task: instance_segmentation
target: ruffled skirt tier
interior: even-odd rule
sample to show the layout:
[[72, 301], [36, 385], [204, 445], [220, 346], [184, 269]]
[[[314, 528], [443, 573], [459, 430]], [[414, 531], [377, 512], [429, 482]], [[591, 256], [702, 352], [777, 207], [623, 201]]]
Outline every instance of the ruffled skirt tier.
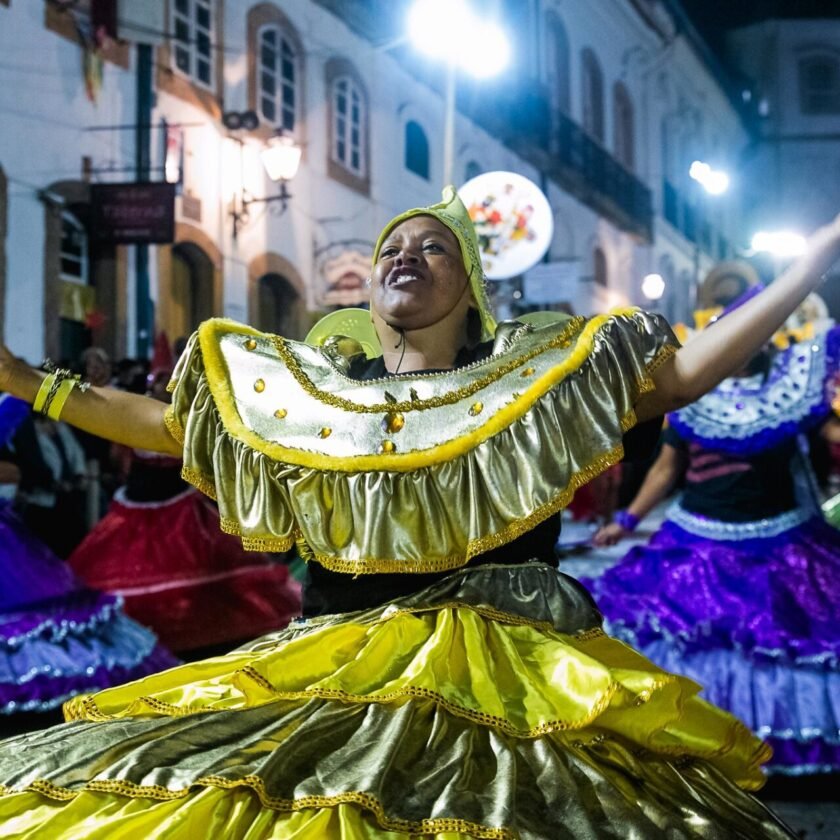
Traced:
[[584, 580], [604, 614], [608, 631], [637, 649], [662, 668], [683, 674], [703, 685], [703, 697], [741, 718], [753, 731], [773, 744], [774, 754], [769, 770], [795, 774], [840, 770], [840, 637], [836, 631], [840, 617], [840, 538], [834, 529], [814, 518], [770, 536], [729, 539], [704, 537], [668, 520], [647, 545], [634, 547], [621, 562], [595, 580]]
[[261, 553], [245, 551], [237, 538], [221, 532], [216, 508], [193, 489], [171, 499], [156, 503], [133, 503], [118, 494], [105, 518], [98, 524], [68, 560], [73, 569], [89, 586], [122, 595], [128, 615], [154, 630], [168, 648], [179, 651], [242, 641], [285, 626], [291, 618], [300, 614], [301, 598], [299, 584], [289, 576], [288, 567]]
[[73, 695], [111, 686], [171, 667], [177, 660], [157, 643], [156, 636], [124, 615], [119, 598], [84, 588], [65, 564], [29, 534], [8, 506], [0, 506], [0, 687], [0, 714], [45, 711], [56, 707]]
[[768, 749], [736, 720], [698, 698], [698, 685], [663, 671], [600, 631], [598, 615], [584, 589], [545, 565], [529, 564], [466, 569], [419, 593], [374, 610], [300, 622], [224, 656], [175, 669], [68, 703], [64, 711], [71, 724], [5, 742], [0, 761], [0, 819], [12, 837], [71, 837], [81, 824], [88, 838], [115, 836], [193, 837], [362, 838], [402, 836], [508, 838], [718, 838], [791, 836], [759, 803], [739, 789], [760, 787]]

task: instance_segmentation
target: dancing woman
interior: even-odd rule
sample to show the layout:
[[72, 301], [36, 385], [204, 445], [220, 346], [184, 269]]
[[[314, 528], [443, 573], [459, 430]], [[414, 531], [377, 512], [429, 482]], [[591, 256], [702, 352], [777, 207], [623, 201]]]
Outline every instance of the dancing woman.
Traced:
[[633, 645], [657, 664], [699, 681], [705, 698], [735, 714], [774, 747], [770, 770], [791, 774], [840, 771], [840, 674], [838, 670], [840, 597], [840, 536], [813, 508], [798, 505], [791, 462], [797, 451], [796, 437], [826, 421], [831, 415], [831, 387], [840, 359], [840, 331], [835, 329], [769, 357], [762, 351], [739, 376], [728, 379], [697, 402], [672, 414], [660, 453], [632, 503], [594, 537], [596, 545], [614, 544], [627, 535], [663, 499], [682, 476], [686, 487], [649, 543], [632, 548], [620, 562], [598, 578], [581, 580], [594, 595], [611, 634]]
[[[317, 349], [221, 320], [202, 324], [175, 372], [172, 410], [141, 398], [95, 389], [62, 393], [65, 420], [129, 445], [185, 456], [184, 477], [218, 499], [223, 525], [253, 548], [288, 548], [296, 539], [309, 558], [303, 621], [222, 657], [179, 668], [68, 704], [64, 726], [2, 744], [0, 814], [17, 837], [64, 836], [108, 837], [116, 831], [163, 837], [442, 837], [523, 838], [678, 837], [789, 837], [787, 830], [742, 789], [757, 789], [769, 750], [736, 719], [699, 699], [696, 684], [663, 671], [601, 631], [600, 617], [584, 589], [555, 570], [552, 517], [581, 485], [621, 457], [624, 432], [694, 400], [748, 360], [840, 254], [840, 219], [815, 234], [810, 254], [758, 298], [681, 350], [661, 319], [635, 310], [539, 328], [495, 324], [487, 304], [475, 234], [463, 205], [449, 188], [441, 204], [409, 211], [388, 223], [375, 246], [370, 309], [381, 352], [369, 360], [346, 334]], [[5, 355], [0, 363], [0, 386], [29, 401], [55, 385]]]

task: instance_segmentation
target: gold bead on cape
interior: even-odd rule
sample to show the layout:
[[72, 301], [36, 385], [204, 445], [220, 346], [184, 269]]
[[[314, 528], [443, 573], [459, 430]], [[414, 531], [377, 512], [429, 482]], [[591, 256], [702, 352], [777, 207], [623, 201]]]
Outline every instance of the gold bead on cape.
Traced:
[[380, 447], [380, 452], [384, 454], [388, 454], [392, 453], [396, 451], [396, 446], [393, 441], [389, 440], [384, 440]]
[[528, 377], [534, 374], [535, 372], [535, 368], [530, 366], [524, 369], [521, 374], [522, 377]]
[[405, 419], [403, 414], [398, 412], [390, 412], [384, 417], [382, 424], [384, 430], [390, 434], [395, 434], [400, 432], [405, 426]]
[[330, 436], [333, 430], [329, 427], [322, 427], [319, 432], [319, 436], [324, 439]]
[[248, 351], [252, 351], [256, 349], [257, 343], [255, 339], [251, 338], [245, 341], [244, 346]]
[[274, 413], [274, 417], [277, 419], [284, 419], [287, 415], [287, 410], [283, 408], [278, 408]]
[[262, 393], [265, 389], [265, 381], [262, 379], [257, 379], [254, 384], [254, 390], [258, 393]]
[[484, 407], [482, 402], [479, 401], [474, 403], [470, 408], [468, 412], [470, 416], [476, 416], [481, 413]]

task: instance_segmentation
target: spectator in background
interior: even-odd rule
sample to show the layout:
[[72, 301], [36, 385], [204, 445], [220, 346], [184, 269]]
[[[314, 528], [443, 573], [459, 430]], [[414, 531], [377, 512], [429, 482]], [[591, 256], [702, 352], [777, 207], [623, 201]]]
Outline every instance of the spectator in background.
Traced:
[[[87, 489], [88, 498], [81, 512], [86, 532], [105, 514], [111, 499], [120, 482], [120, 477], [112, 462], [110, 442], [98, 437], [82, 431], [74, 430], [75, 435], [84, 452], [86, 464], [86, 474], [90, 480]], [[113, 367], [108, 353], [102, 347], [92, 346], [83, 351], [80, 358], [81, 377], [95, 386], [106, 386], [111, 384]]]
[[[87, 532], [85, 514], [85, 491], [87, 468], [84, 452], [71, 429], [64, 423], [51, 421], [38, 415], [35, 419], [35, 436], [41, 463], [47, 470], [39, 469], [35, 476], [23, 476], [20, 496], [23, 503], [23, 517], [27, 526], [61, 558], [66, 559]], [[24, 481], [29, 487], [24, 489]]]

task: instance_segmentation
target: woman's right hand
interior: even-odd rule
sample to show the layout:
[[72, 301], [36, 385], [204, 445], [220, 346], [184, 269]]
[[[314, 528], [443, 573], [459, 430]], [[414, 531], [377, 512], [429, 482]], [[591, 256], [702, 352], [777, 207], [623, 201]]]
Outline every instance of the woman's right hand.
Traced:
[[616, 522], [612, 522], [600, 528], [596, 533], [592, 539], [592, 544], [598, 547], [611, 546], [616, 544], [621, 540], [628, 536], [630, 532]]

